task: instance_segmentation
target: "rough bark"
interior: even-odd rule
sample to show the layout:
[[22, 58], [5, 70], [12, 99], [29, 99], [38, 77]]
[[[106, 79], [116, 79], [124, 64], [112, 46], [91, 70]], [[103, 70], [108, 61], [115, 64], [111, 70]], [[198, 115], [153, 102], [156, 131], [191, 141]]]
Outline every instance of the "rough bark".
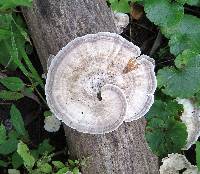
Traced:
[[[44, 69], [46, 71], [47, 60], [50, 54], [55, 54], [64, 46], [74, 38], [90, 33], [95, 33], [101, 31], [106, 31], [115, 32], [116, 30], [112, 17], [111, 12], [108, 8], [104, 0], [34, 0], [32, 9], [23, 9], [23, 13], [29, 29], [34, 44]], [[88, 167], [82, 169], [82, 174], [154, 174], [158, 173], [158, 159], [149, 150], [144, 138], [145, 119], [142, 119], [121, 125], [119, 129], [111, 133], [103, 135], [92, 135], [80, 133], [64, 125], [68, 145], [71, 156], [76, 158], [89, 157], [88, 163]]]

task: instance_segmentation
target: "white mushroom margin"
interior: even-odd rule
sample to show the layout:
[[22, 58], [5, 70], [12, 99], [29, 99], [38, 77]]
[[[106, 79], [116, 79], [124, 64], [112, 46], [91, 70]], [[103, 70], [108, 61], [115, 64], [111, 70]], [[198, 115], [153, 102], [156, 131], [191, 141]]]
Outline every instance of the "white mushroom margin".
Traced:
[[[140, 49], [132, 43], [123, 38], [119, 34], [105, 32], [101, 32], [96, 34], [90, 34], [77, 38], [66, 45], [55, 57], [52, 61], [47, 74], [47, 78], [45, 88], [45, 92], [48, 105], [57, 118], [61, 120], [68, 126], [81, 132], [93, 134], [101, 134], [110, 132], [115, 130], [125, 121], [127, 122], [139, 119], [147, 113], [154, 101], [154, 94], [157, 84], [154, 69], [154, 60], [145, 55], [141, 55]], [[127, 67], [126, 71], [123, 70]]]
[[186, 124], [188, 135], [187, 139], [187, 143], [183, 149], [186, 150], [190, 148], [197, 140], [200, 135], [200, 109], [196, 106], [195, 105], [192, 101], [193, 100], [187, 99], [183, 99], [177, 98], [177, 101], [178, 103], [183, 105], [184, 111], [181, 116], [181, 118], [182, 122]]
[[187, 169], [182, 173], [185, 174], [200, 174], [200, 172], [198, 172], [198, 168], [190, 163], [186, 158], [184, 155], [179, 154], [175, 153], [177, 154], [171, 153], [173, 154], [168, 154], [168, 157], [162, 159], [162, 163], [163, 163], [160, 167], [160, 174], [179, 174], [179, 171], [183, 169]]

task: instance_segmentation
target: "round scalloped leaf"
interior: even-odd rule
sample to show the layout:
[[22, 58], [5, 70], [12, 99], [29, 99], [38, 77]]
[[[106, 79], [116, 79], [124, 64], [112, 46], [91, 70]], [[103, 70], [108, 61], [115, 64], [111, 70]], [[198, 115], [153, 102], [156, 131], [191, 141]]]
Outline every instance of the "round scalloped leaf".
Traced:
[[191, 97], [200, 90], [200, 54], [198, 54], [190, 50], [186, 50], [181, 54], [179, 55], [175, 61], [177, 68], [172, 67], [170, 68], [166, 67], [158, 71], [157, 79], [158, 81], [158, 86], [160, 87], [164, 87], [162, 90], [164, 93], [173, 97], [187, 98]]
[[172, 27], [168, 27], [162, 28], [162, 33], [166, 35], [168, 37], [172, 36], [174, 34], [188, 35], [191, 35], [196, 34], [200, 32], [199, 30], [200, 26], [200, 19], [196, 17], [191, 15], [187, 15], [185, 14], [180, 22], [178, 23]]
[[196, 50], [198, 53], [200, 49], [199, 39], [200, 41], [200, 30], [199, 32], [200, 24], [200, 19], [194, 16], [188, 15], [184, 15], [183, 19], [178, 24], [171, 27], [162, 27], [162, 32], [166, 37], [170, 38], [169, 44], [170, 48], [170, 52], [175, 55], [177, 55], [183, 51], [183, 50], [188, 49]]
[[112, 10], [115, 11], [125, 13], [129, 13], [131, 8], [130, 7], [129, 2], [128, 4], [129, 0], [119, 0], [121, 1], [116, 0], [114, 1], [110, 1]]
[[200, 33], [193, 33], [195, 34], [190, 34], [186, 35], [176, 34], [171, 37], [169, 43], [170, 48], [170, 52], [175, 55], [177, 55], [186, 49], [192, 49], [198, 51], [200, 50], [200, 46], [199, 42], [200, 38]]
[[190, 5], [199, 6], [200, 6], [200, 1], [198, 0], [186, 0], [186, 3]]
[[173, 117], [179, 114], [183, 109], [182, 105], [178, 104], [177, 101], [173, 101], [167, 102], [167, 103], [160, 100], [156, 100], [149, 111], [146, 115], [147, 122], [148, 121], [152, 120], [150, 119], [154, 119], [156, 118], [161, 119], [165, 121], [169, 116], [172, 117]]
[[[181, 150], [182, 146], [183, 148], [186, 143], [187, 135], [186, 127], [185, 124], [179, 121], [179, 117], [177, 113], [181, 111], [181, 106], [174, 101], [164, 102], [156, 100], [147, 115], [147, 125], [146, 129], [145, 134], [146, 139], [153, 153], [157, 155], [162, 157], [170, 153], [176, 152]], [[175, 111], [177, 112], [172, 112]]]
[[169, 1], [163, 0], [149, 0], [145, 1], [145, 11], [147, 15], [148, 18], [157, 25], [161, 26], [162, 27], [168, 27], [176, 24], [182, 19], [184, 12], [183, 6], [180, 4], [175, 2], [171, 3]]

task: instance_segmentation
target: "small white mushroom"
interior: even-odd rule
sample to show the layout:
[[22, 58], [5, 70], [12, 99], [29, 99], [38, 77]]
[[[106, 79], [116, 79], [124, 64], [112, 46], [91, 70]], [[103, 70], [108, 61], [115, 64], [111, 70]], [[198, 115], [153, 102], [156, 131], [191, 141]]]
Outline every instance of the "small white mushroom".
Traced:
[[179, 171], [183, 169], [187, 169], [182, 173], [185, 174], [200, 174], [200, 172], [198, 172], [198, 168], [195, 166], [191, 165], [191, 164], [186, 158], [184, 155], [178, 154], [177, 153], [175, 154], [171, 153], [173, 154], [168, 154], [168, 157], [162, 159], [162, 163], [163, 163], [160, 167], [160, 174], [179, 174]]
[[49, 132], [57, 132], [59, 129], [61, 125], [60, 119], [59, 121], [54, 115], [46, 117], [45, 117], [44, 121], [45, 125], [44, 124], [44, 129]]
[[188, 135], [187, 139], [187, 143], [183, 149], [186, 150], [190, 148], [197, 140], [200, 135], [200, 109], [196, 106], [194, 104], [192, 101], [193, 100], [185, 99], [179, 99], [178, 97], [177, 101], [178, 103], [183, 105], [184, 111], [182, 114], [181, 118], [182, 122], [186, 124], [187, 128]]
[[129, 23], [129, 16], [127, 14], [118, 12], [113, 12], [113, 16], [115, 25], [118, 31], [117, 33], [120, 34], [122, 33], [124, 28], [126, 28], [126, 27]]
[[89, 34], [75, 39], [65, 46], [55, 57], [52, 61], [47, 74], [47, 79], [45, 87], [45, 91], [47, 102], [52, 112], [67, 125], [81, 132], [95, 134], [101, 134], [113, 131], [121, 125], [123, 121], [132, 121], [144, 116], [152, 104], [154, 99], [153, 95], [156, 88], [156, 80], [154, 70], [154, 60], [144, 55], [140, 56], [140, 49], [117, 34], [105, 32], [94, 34]]

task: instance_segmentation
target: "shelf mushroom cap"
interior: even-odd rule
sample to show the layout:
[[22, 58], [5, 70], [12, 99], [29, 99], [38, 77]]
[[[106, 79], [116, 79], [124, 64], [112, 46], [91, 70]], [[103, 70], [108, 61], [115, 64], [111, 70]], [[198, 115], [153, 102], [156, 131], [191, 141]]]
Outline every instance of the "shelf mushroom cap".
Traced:
[[184, 111], [181, 116], [181, 118], [182, 122], [186, 124], [188, 134], [187, 141], [187, 142], [183, 150], [188, 150], [198, 139], [200, 135], [200, 109], [196, 106], [195, 105], [193, 101], [189, 99], [183, 99], [177, 98], [177, 101], [178, 103], [183, 105]]
[[81, 132], [93, 134], [101, 134], [110, 132], [116, 129], [125, 121], [130, 121], [135, 120], [145, 115], [153, 103], [154, 99], [154, 92], [156, 88], [156, 80], [154, 70], [154, 60], [144, 55], [140, 55], [140, 49], [136, 46], [119, 35], [114, 33], [105, 32], [101, 32], [96, 34], [89, 34], [82, 37], [79, 37], [67, 44], [55, 57], [52, 61], [47, 74], [47, 78], [45, 88], [45, 92], [48, 105], [57, 118], [61, 120], [67, 125], [74, 129]]

